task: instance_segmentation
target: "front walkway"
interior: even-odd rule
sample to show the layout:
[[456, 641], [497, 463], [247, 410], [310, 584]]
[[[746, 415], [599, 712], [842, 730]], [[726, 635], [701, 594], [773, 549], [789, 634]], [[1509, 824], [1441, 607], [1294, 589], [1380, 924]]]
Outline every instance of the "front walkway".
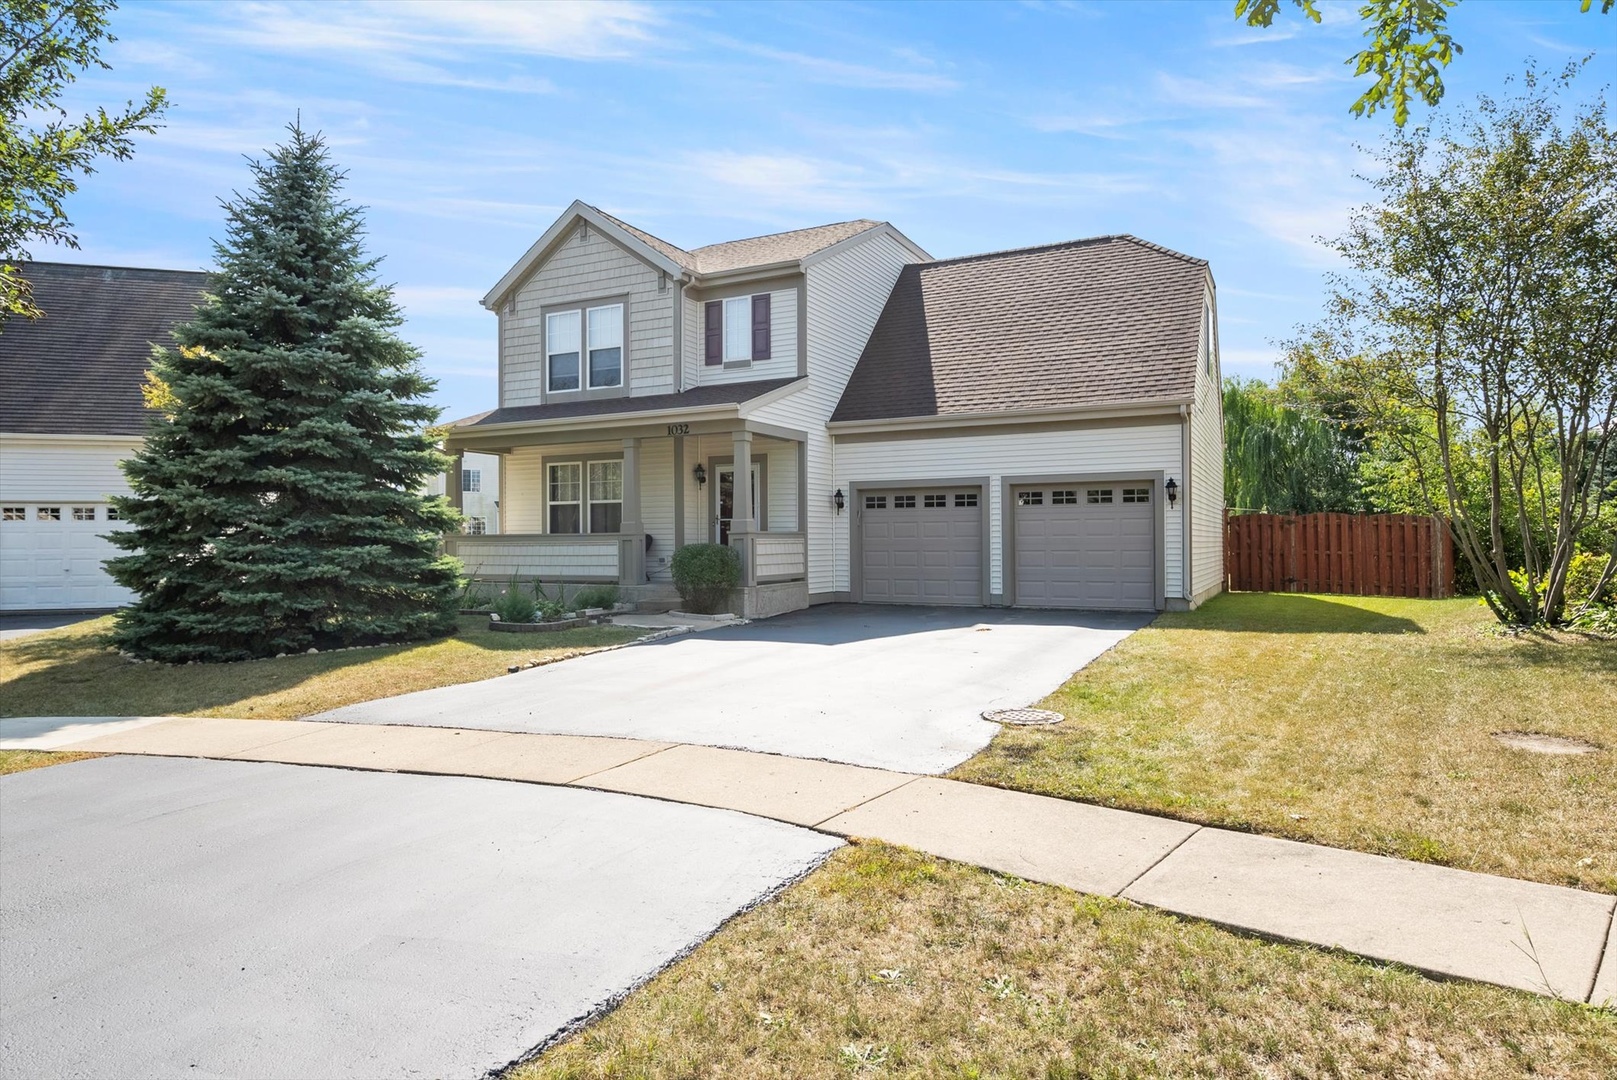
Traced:
[[841, 836], [876, 838], [1015, 876], [1129, 900], [1250, 932], [1343, 950], [1441, 975], [1478, 980], [1562, 998], [1617, 1007], [1617, 949], [1608, 943], [1617, 897], [1211, 828], [1145, 815], [909, 773], [661, 741], [345, 723], [149, 718], [111, 733], [85, 739], [83, 727], [53, 736], [48, 719], [4, 722], [8, 731], [31, 732], [0, 743], [48, 749], [280, 762], [368, 770], [470, 776], [597, 789], [739, 811]]

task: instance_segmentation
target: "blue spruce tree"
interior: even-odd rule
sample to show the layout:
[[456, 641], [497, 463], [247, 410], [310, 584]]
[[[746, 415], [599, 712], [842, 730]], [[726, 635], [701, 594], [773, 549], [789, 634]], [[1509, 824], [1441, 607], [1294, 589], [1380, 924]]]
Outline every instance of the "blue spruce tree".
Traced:
[[289, 142], [251, 166], [254, 190], [227, 203], [226, 240], [215, 245], [219, 269], [211, 296], [174, 335], [178, 348], [156, 350], [148, 396], [159, 411], [143, 449], [123, 466], [134, 494], [116, 501], [131, 528], [112, 537], [127, 553], [108, 562], [112, 576], [139, 596], [118, 615], [114, 638], [120, 648], [140, 657], [168, 662], [237, 660], [322, 648], [426, 638], [453, 632], [458, 563], [439, 552], [439, 535], [458, 526], [458, 514], [442, 499], [421, 496], [422, 482], [448, 464], [425, 433], [438, 411], [423, 401], [434, 385], [417, 368], [419, 352], [395, 334], [402, 320], [390, 290], [376, 279], [377, 260], [364, 253], [362, 211], [339, 197], [344, 174], [330, 163], [321, 139], [293, 125]]

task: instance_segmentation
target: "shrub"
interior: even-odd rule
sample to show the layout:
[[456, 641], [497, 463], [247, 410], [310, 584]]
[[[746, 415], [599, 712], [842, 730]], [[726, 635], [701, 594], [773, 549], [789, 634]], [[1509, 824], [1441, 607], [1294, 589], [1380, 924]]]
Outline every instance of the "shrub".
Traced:
[[612, 608], [619, 600], [619, 588], [614, 585], [593, 585], [579, 589], [574, 595], [572, 603], [574, 608], [580, 610], [587, 608]]
[[517, 577], [513, 575], [506, 591], [494, 605], [494, 610], [503, 622], [516, 623], [525, 623], [534, 621], [538, 608], [534, 598], [523, 590]]
[[687, 610], [699, 613], [714, 613], [724, 610], [728, 603], [731, 591], [740, 585], [741, 577], [741, 563], [739, 554], [731, 548], [716, 544], [692, 544], [675, 551], [671, 565], [673, 582]]

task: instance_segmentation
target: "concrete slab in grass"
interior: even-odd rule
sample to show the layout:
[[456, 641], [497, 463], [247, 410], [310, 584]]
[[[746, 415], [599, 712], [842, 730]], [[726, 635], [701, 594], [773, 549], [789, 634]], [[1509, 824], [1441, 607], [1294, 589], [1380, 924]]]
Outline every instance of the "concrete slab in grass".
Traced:
[[826, 762], [699, 746], [682, 745], [582, 779], [581, 785], [729, 809], [801, 825], [815, 825], [912, 780], [914, 775]]
[[1582, 1001], [1595, 977], [1615, 899], [1610, 896], [1259, 836], [1205, 828], [1123, 892], [1125, 898], [1232, 927], [1332, 947], [1441, 974], [1479, 980]]
[[1594, 1006], [1617, 1010], [1617, 924], [1608, 929], [1608, 937], [1604, 959], [1597, 977], [1589, 1000]]
[[59, 750], [88, 739], [146, 727], [173, 719], [169, 717], [60, 717], [45, 716], [0, 718], [0, 750]]
[[312, 729], [294, 739], [245, 750], [228, 756], [238, 759], [393, 771], [409, 769], [441, 770], [431, 767], [445, 754], [500, 738], [499, 733], [442, 728], [416, 728], [378, 725], [360, 726], [315, 723], [306, 725]]
[[1021, 877], [1093, 893], [1115, 895], [1198, 829], [1195, 825], [1052, 798], [925, 777], [822, 824], [822, 828], [841, 835], [877, 838]]
[[86, 740], [71, 746], [72, 750], [89, 752], [204, 757], [226, 757], [242, 752], [294, 739], [326, 725], [299, 721], [249, 720], [205, 718], [177, 718], [163, 723]]
[[667, 749], [674, 744], [639, 740], [601, 737], [522, 734], [497, 734], [489, 740], [450, 748], [432, 759], [406, 767], [418, 771], [541, 783], [564, 784]]

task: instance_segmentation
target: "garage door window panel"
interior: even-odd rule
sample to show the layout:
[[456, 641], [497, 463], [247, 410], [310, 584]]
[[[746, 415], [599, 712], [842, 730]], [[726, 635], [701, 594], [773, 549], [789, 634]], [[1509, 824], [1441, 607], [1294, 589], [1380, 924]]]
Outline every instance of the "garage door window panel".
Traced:
[[22, 521], [27, 519], [26, 507], [20, 506], [7, 506], [0, 509], [0, 520], [9, 521]]

